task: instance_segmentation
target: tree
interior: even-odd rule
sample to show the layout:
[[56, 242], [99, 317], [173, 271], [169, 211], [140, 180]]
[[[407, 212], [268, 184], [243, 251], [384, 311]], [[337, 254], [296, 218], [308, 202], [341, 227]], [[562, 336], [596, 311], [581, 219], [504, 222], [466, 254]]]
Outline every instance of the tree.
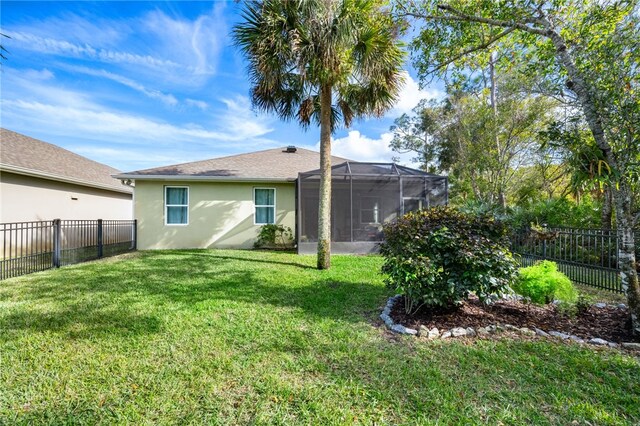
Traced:
[[319, 204], [318, 269], [330, 268], [331, 156], [331, 134], [341, 123], [348, 128], [354, 119], [369, 116], [380, 116], [395, 104], [402, 84], [402, 69], [404, 54], [398, 39], [399, 34], [390, 13], [384, 11], [379, 0], [306, 0], [302, 1], [264, 0], [247, 3], [242, 14], [243, 21], [233, 28], [233, 37], [249, 62], [248, 69], [252, 85], [251, 94], [253, 105], [260, 110], [274, 112], [285, 120], [296, 119], [305, 129], [313, 122], [320, 125], [321, 171]]
[[620, 235], [619, 258], [622, 285], [627, 295], [633, 331], [640, 335], [640, 285], [636, 268], [633, 227], [637, 219], [633, 217], [634, 195], [632, 189], [640, 177], [640, 91], [639, 71], [640, 67], [640, 14], [637, 0], [609, 0], [599, 1], [579, 0], [491, 2], [480, 0], [452, 0], [448, 1], [426, 0], [419, 2], [407, 1], [399, 3], [398, 10], [402, 16], [415, 18], [423, 24], [413, 44], [415, 63], [423, 79], [429, 76], [446, 74], [449, 66], [498, 46], [509, 54], [496, 66], [515, 69], [531, 74], [535, 73], [544, 79], [548, 89], [560, 96], [573, 96], [611, 173], [611, 185], [616, 214], [616, 224]]
[[[440, 103], [422, 103], [414, 110], [415, 116], [404, 115], [397, 119], [391, 129], [394, 135], [391, 146], [396, 152], [416, 152], [426, 171], [447, 172], [451, 180], [452, 196], [484, 203], [498, 204], [504, 213], [509, 192], [521, 175], [518, 171], [520, 167], [531, 164], [537, 153], [539, 131], [545, 129], [555, 105], [548, 98], [523, 95], [509, 78], [502, 78], [502, 91], [497, 94], [484, 85], [474, 90], [451, 93]], [[495, 80], [490, 87], [496, 87]]]

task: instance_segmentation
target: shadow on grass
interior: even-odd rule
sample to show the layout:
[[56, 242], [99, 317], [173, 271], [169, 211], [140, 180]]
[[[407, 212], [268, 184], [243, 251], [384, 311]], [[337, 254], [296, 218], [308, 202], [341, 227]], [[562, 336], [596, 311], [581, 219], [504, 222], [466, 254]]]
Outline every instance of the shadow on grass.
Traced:
[[[307, 265], [275, 259], [225, 255], [210, 251], [170, 251], [161, 253], [144, 253], [137, 258], [120, 262], [96, 263], [48, 272], [0, 290], [0, 301], [10, 296], [28, 302], [18, 309], [14, 308], [0, 316], [0, 327], [9, 330], [66, 331], [73, 337], [95, 337], [131, 333], [155, 333], [162, 330], [163, 319], [167, 314], [166, 306], [171, 305], [169, 311], [191, 311], [200, 303], [210, 304], [211, 309], [230, 310], [228, 302], [256, 305], [256, 309], [287, 308], [303, 311], [305, 315], [330, 318], [352, 322], [366, 321], [386, 295], [384, 287], [359, 280], [354, 276], [352, 280], [332, 278]], [[264, 268], [267, 263], [277, 268]]]

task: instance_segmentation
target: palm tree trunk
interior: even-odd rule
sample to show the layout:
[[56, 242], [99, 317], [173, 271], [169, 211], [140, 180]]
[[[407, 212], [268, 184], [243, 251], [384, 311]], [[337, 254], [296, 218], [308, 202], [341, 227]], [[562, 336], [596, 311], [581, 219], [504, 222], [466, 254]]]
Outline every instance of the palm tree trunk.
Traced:
[[321, 175], [320, 179], [319, 198], [318, 231], [317, 264], [318, 269], [330, 269], [331, 239], [331, 119], [332, 89], [330, 85], [325, 85], [321, 88], [320, 95], [321, 110], [320, 137], [320, 169]]

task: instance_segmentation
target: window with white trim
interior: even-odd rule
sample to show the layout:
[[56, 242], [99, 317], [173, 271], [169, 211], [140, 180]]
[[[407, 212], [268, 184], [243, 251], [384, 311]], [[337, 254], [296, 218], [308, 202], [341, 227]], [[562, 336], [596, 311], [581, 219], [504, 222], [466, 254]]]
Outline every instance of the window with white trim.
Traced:
[[189, 188], [185, 187], [165, 186], [165, 225], [188, 225], [188, 220]]
[[254, 188], [254, 203], [255, 207], [254, 216], [254, 222], [256, 225], [271, 224], [275, 224], [276, 198], [276, 192], [274, 188]]

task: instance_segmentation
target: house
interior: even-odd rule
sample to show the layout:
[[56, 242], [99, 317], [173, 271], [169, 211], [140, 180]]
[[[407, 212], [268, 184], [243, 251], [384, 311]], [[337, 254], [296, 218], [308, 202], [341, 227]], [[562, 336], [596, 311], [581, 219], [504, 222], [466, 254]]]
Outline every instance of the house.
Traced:
[[[138, 249], [200, 248], [252, 248], [261, 225], [275, 223], [294, 229], [300, 253], [314, 252], [317, 240], [317, 225], [318, 191], [320, 156], [318, 152], [291, 146], [207, 160], [118, 174], [113, 176], [122, 180], [135, 182], [134, 215], [138, 222]], [[361, 163], [333, 156], [333, 172], [332, 220], [333, 248], [335, 252], [370, 252], [375, 250], [380, 239], [382, 223], [410, 210], [446, 202], [447, 178], [392, 164]]]
[[58, 218], [67, 219], [132, 219], [132, 188], [124, 185], [118, 180], [112, 177], [118, 170], [79, 155], [57, 146], [5, 129], [0, 129], [0, 223], [51, 220]]

